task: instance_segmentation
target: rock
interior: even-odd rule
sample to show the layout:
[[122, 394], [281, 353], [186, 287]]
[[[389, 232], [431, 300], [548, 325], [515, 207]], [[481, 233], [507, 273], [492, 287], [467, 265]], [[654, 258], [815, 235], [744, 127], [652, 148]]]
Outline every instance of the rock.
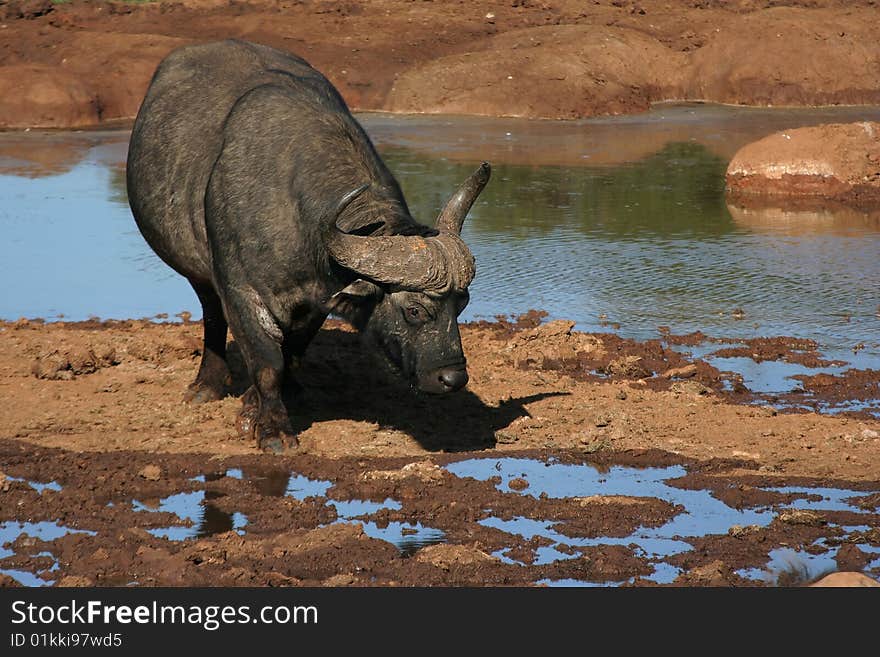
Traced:
[[634, 355], [627, 355], [609, 362], [603, 369], [605, 374], [615, 376], [621, 376], [639, 379], [651, 377], [653, 373], [641, 364], [642, 357]]
[[675, 378], [680, 379], [690, 378], [697, 373], [697, 368], [696, 364], [689, 364], [684, 366], [669, 369], [662, 373], [661, 377], [669, 379]]
[[710, 393], [712, 390], [698, 381], [690, 380], [684, 381], [675, 381], [670, 387], [670, 391], [676, 394], [682, 394], [702, 396]]
[[363, 474], [362, 478], [366, 480], [386, 480], [397, 481], [405, 479], [409, 477], [415, 477], [424, 482], [432, 482], [436, 483], [442, 481], [443, 477], [443, 469], [439, 466], [429, 461], [417, 461], [405, 465], [399, 470], [383, 470], [370, 471]]
[[730, 569], [724, 562], [717, 560], [697, 567], [679, 576], [676, 581], [693, 586], [730, 586]]
[[760, 531], [761, 527], [758, 525], [749, 525], [745, 526], [737, 525], [733, 525], [728, 530], [728, 535], [737, 538]]
[[594, 436], [590, 438], [581, 439], [580, 443], [581, 443], [580, 451], [585, 454], [592, 454], [608, 447], [610, 445], [604, 436]]
[[358, 582], [356, 576], [351, 573], [338, 573], [326, 579], [322, 582], [322, 586], [329, 587], [335, 587], [352, 586]]
[[511, 479], [508, 483], [509, 488], [515, 491], [519, 491], [527, 489], [529, 486], [529, 482], [525, 479], [520, 477]]
[[56, 587], [89, 587], [94, 586], [94, 582], [87, 577], [72, 575], [64, 577], [57, 582]]
[[728, 190], [735, 195], [762, 195], [806, 197], [818, 197], [846, 202], [851, 202], [880, 204], [880, 122], [859, 122], [846, 124], [828, 124], [782, 131], [747, 145], [738, 151], [729, 164], [726, 176]]
[[828, 575], [809, 585], [813, 587], [880, 587], [880, 582], [864, 574], [856, 572], [836, 572]]
[[117, 365], [119, 361], [113, 348], [106, 347], [94, 349], [90, 347], [76, 347], [72, 348], [54, 349], [37, 357], [32, 365], [31, 371], [35, 378], [53, 380], [71, 380], [79, 375], [91, 374], [103, 368]]
[[826, 524], [826, 522], [822, 515], [813, 511], [797, 509], [784, 509], [778, 516], [778, 520], [787, 524], [813, 526], [820, 526]]
[[509, 431], [501, 430], [496, 431], [494, 435], [496, 443], [501, 444], [512, 444], [518, 441], [519, 437], [515, 434]]
[[139, 476], [147, 480], [152, 481], [158, 481], [161, 476], [161, 469], [157, 466], [153, 464], [149, 464], [141, 469], [138, 473]]
[[646, 505], [652, 503], [646, 498], [621, 495], [592, 495], [588, 496], [576, 497], [569, 498], [582, 507], [588, 507], [592, 505], [622, 505], [631, 506]]
[[869, 429], [864, 429], [861, 433], [861, 437], [865, 440], [873, 439], [877, 439], [880, 435], [877, 431]]
[[598, 414], [595, 419], [594, 423], [597, 428], [601, 428], [605, 427], [609, 425], [613, 422], [614, 418], [613, 414], [607, 412], [603, 412]]
[[497, 562], [496, 558], [475, 548], [461, 545], [435, 544], [421, 549], [416, 553], [415, 558], [418, 562], [432, 565], [444, 570], [449, 570], [451, 566], [473, 565]]

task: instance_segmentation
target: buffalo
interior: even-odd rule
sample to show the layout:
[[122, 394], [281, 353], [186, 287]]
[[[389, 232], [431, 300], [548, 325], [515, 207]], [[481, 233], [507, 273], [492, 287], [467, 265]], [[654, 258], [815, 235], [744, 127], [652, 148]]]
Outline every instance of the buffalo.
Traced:
[[468, 287], [475, 274], [475, 259], [459, 235], [464, 219], [490, 177], [490, 166], [484, 162], [451, 197], [431, 227], [414, 221], [396, 180], [334, 86], [303, 58], [239, 39], [178, 48], [158, 65], [134, 124], [129, 145], [126, 174], [129, 203], [140, 232], [159, 257], [192, 284], [203, 310], [204, 343], [199, 370], [185, 397], [195, 403], [219, 399], [227, 393], [231, 378], [226, 359], [227, 330], [231, 333], [245, 360], [252, 385], [243, 396], [238, 425], [263, 450], [278, 451], [298, 445], [281, 394], [282, 385], [329, 314], [348, 320], [417, 390], [441, 394], [461, 389], [469, 381], [456, 318], [469, 301]]

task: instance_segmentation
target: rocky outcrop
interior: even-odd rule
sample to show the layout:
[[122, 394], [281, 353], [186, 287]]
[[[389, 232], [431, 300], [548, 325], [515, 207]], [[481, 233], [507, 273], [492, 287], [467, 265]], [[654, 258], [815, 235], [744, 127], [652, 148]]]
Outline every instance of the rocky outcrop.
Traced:
[[779, 132], [743, 147], [730, 162], [726, 176], [728, 191], [734, 195], [761, 195], [799, 197], [812, 197], [859, 205], [880, 205], [880, 124], [872, 121], [847, 124], [827, 124]]

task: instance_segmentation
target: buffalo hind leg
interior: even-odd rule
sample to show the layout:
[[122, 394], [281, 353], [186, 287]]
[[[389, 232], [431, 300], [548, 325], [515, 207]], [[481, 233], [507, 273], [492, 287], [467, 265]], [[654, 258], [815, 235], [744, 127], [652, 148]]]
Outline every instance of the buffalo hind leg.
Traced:
[[222, 399], [231, 383], [231, 379], [226, 357], [227, 324], [220, 299], [211, 286], [191, 283], [200, 301], [203, 312], [203, 348], [201, 362], [197, 376], [190, 385], [184, 398], [186, 402], [201, 403]]
[[242, 408], [238, 420], [239, 433], [254, 439], [258, 447], [265, 451], [278, 452], [298, 446], [281, 394], [285, 365], [281, 347], [282, 333], [254, 291], [229, 290], [225, 298], [229, 324], [234, 338], [240, 348], [252, 380], [252, 385], [242, 397]]

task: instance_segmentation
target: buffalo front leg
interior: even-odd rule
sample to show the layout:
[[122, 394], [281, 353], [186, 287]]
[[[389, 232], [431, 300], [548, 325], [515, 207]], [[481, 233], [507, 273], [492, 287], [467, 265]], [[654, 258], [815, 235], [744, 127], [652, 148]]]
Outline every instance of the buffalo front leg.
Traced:
[[283, 334], [272, 316], [255, 291], [236, 289], [228, 293], [225, 300], [228, 321], [234, 338], [239, 346], [252, 380], [252, 385], [242, 398], [243, 405], [238, 420], [238, 429], [242, 435], [253, 438], [259, 448], [265, 451], [278, 452], [298, 446], [281, 394], [285, 365], [281, 345]]
[[231, 380], [226, 358], [227, 324], [220, 299], [211, 286], [191, 283], [201, 303], [203, 314], [203, 348], [201, 361], [198, 373], [194, 381], [190, 385], [184, 399], [188, 402], [197, 403], [218, 400], [224, 397]]

